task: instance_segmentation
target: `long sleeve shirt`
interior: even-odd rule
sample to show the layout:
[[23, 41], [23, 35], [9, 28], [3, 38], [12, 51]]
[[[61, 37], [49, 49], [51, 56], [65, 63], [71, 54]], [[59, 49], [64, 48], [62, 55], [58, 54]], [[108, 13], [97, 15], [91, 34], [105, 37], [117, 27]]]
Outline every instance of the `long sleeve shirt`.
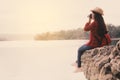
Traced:
[[[89, 38], [89, 39], [88, 43], [85, 44], [94, 48], [100, 46], [108, 45], [107, 44], [106, 39], [104, 38], [102, 38], [97, 34], [98, 28], [99, 27], [97, 22], [95, 21], [94, 21], [90, 23], [89, 22], [85, 24], [84, 31], [90, 31]], [[99, 45], [99, 42], [100, 41], [102, 41], [101, 45]], [[98, 39], [99, 39], [99, 41], [97, 40]], [[97, 37], [97, 39], [96, 38]]]

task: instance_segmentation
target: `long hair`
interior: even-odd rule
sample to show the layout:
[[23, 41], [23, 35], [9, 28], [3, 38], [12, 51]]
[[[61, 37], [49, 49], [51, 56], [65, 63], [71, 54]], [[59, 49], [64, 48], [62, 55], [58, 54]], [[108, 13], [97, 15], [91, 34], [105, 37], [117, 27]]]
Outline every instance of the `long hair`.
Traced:
[[94, 19], [97, 21], [98, 25], [98, 29], [97, 32], [99, 36], [104, 37], [104, 33], [105, 34], [108, 32], [106, 26], [106, 25], [103, 18], [101, 14], [94, 12], [93, 11], [94, 15]]

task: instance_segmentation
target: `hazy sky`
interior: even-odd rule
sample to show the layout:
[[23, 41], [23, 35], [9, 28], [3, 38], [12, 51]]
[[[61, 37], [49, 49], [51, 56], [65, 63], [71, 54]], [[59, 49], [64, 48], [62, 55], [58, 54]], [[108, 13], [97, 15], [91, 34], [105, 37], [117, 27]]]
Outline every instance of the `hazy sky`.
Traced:
[[90, 10], [96, 7], [101, 7], [104, 11], [104, 18], [106, 23], [111, 23], [115, 25], [120, 25], [120, 19], [119, 21], [120, 15], [120, 5], [119, 7], [120, 0], [0, 0], [0, 33], [38, 33], [50, 31], [57, 31], [65, 29], [75, 29], [80, 27], [83, 28], [87, 20], [87, 17], [86, 17], [90, 12]]

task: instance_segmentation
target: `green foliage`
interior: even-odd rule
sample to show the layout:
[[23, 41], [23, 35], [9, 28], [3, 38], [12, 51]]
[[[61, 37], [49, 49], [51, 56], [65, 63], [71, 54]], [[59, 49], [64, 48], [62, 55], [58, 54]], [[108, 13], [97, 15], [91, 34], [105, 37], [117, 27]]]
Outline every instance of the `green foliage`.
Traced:
[[[78, 29], [68, 30], [67, 31], [63, 30], [56, 32], [51, 32], [53, 33], [49, 32], [43, 33], [42, 34], [38, 34], [35, 36], [35, 40], [66, 40], [81, 39], [88, 39], [89, 37], [89, 32], [85, 32], [83, 29], [79, 28]], [[112, 39], [113, 38], [119, 38], [120, 36], [120, 26], [115, 26], [111, 24], [107, 24], [107, 28]]]
[[84, 33], [83, 29], [77, 28], [79, 29], [70, 30], [66, 30], [68, 31], [63, 30], [56, 32], [51, 32], [53, 33], [48, 32], [40, 34], [38, 34], [35, 36], [35, 40], [67, 40], [72, 39], [70, 40], [77, 39], [86, 39], [85, 35], [89, 34], [85, 32]]
[[120, 38], [120, 26], [115, 26], [111, 24], [107, 24], [107, 28], [112, 39], [113, 38]]

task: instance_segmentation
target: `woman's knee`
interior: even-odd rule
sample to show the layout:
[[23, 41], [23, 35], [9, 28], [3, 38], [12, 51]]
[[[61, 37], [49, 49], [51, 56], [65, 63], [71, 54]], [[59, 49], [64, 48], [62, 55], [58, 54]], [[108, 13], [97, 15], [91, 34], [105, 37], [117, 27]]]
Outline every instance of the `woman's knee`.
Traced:
[[80, 47], [78, 50], [78, 53], [82, 52], [81, 51]]
[[82, 46], [78, 49], [78, 53], [80, 53], [86, 50], [85, 49], [84, 47], [86, 47], [84, 45]]
[[84, 52], [84, 49], [80, 48], [79, 47], [78, 52], [80, 54]]

